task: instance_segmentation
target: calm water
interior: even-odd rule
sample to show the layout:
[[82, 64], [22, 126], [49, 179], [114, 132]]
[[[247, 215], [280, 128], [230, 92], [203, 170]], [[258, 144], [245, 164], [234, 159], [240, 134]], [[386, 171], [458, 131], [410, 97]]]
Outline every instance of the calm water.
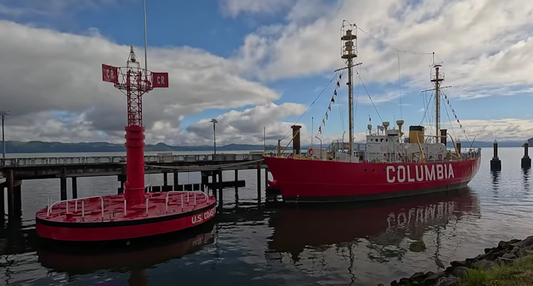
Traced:
[[[258, 208], [253, 204], [256, 194], [255, 171], [241, 172], [239, 177], [247, 180], [247, 186], [239, 191], [239, 204], [235, 203], [234, 189], [225, 189], [225, 211], [217, 216], [215, 222], [180, 238], [169, 238], [143, 249], [133, 249], [128, 252], [79, 254], [37, 247], [33, 226], [33, 214], [46, 205], [48, 197], [59, 198], [59, 179], [27, 181], [23, 183], [23, 209], [22, 228], [15, 223], [2, 232], [0, 243], [0, 285], [207, 285], [211, 284], [224, 285], [374, 285], [381, 282], [387, 284], [392, 280], [409, 275], [416, 271], [437, 271], [433, 257], [437, 256], [446, 264], [453, 260], [478, 255], [486, 247], [492, 247], [500, 240], [525, 237], [533, 234], [533, 200], [531, 182], [531, 172], [525, 173], [520, 169], [521, 148], [501, 148], [500, 153], [504, 170], [496, 177], [489, 172], [490, 149], [484, 150], [482, 168], [466, 190], [448, 195], [420, 197], [416, 199], [319, 209], [272, 209]], [[80, 196], [115, 194], [118, 183], [115, 177], [79, 178], [78, 185]], [[200, 174], [180, 175], [180, 183], [199, 183]], [[146, 179], [154, 184], [162, 184], [162, 175], [152, 175]], [[226, 172], [224, 178], [233, 179], [233, 172]]]

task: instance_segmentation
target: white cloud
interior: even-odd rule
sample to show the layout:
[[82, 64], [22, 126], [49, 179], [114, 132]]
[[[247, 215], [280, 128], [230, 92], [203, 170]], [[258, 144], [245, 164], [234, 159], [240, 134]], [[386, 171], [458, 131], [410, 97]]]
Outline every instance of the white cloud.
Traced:
[[[126, 120], [126, 97], [110, 84], [101, 81], [101, 63], [123, 67], [128, 55], [129, 47], [117, 45], [93, 32], [85, 36], [62, 33], [51, 30], [35, 28], [0, 20], [0, 38], [10, 39], [2, 42], [0, 49], [0, 97], [1, 109], [10, 109], [12, 114], [8, 120], [8, 139], [13, 140], [50, 140], [81, 141], [106, 140], [122, 142]], [[206, 109], [230, 109], [248, 105], [264, 105], [280, 98], [278, 93], [258, 83], [244, 79], [237, 74], [237, 66], [228, 60], [198, 49], [187, 47], [174, 48], [155, 48], [149, 50], [149, 69], [156, 71], [169, 71], [171, 88], [154, 90], [144, 96], [144, 124], [147, 130], [147, 142], [154, 143], [158, 141], [177, 144], [191, 141], [180, 127], [180, 122], [185, 115], [200, 112]], [[277, 106], [271, 106], [270, 111], [275, 115]], [[138, 49], [138, 56], [142, 59], [142, 50]], [[278, 124], [270, 119], [268, 124]], [[262, 129], [263, 123], [259, 121], [258, 126]]]
[[[264, 80], [314, 75], [343, 66], [340, 56], [340, 42], [339, 29], [343, 19], [353, 21], [371, 35], [358, 31], [359, 61], [364, 62], [361, 67], [363, 79], [367, 82], [396, 82], [398, 78], [398, 52], [387, 45], [392, 45], [402, 50], [429, 52], [436, 52], [437, 61], [443, 60], [448, 85], [454, 85], [454, 97], [474, 98], [495, 95], [514, 95], [513, 87], [519, 86], [525, 90], [532, 86], [533, 79], [528, 72], [533, 69], [533, 28], [531, 21], [533, 2], [526, 0], [499, 1], [495, 0], [445, 0], [399, 1], [387, 0], [366, 1], [300, 1], [286, 12], [288, 22], [283, 25], [276, 24], [276, 33], [265, 34], [263, 28], [247, 36], [239, 54], [246, 72]], [[420, 55], [410, 52], [401, 52], [400, 57], [401, 75], [406, 78], [402, 83], [408, 88], [418, 90], [427, 88], [429, 84], [429, 65], [432, 60], [430, 55]], [[309, 15], [304, 22], [294, 15], [301, 12], [301, 6], [305, 2], [307, 9], [322, 12]], [[262, 51], [249, 57], [250, 51], [258, 50]]]
[[[445, 123], [441, 126], [444, 128], [449, 128], [448, 132], [455, 135], [454, 137], [465, 141], [466, 139], [464, 133], [465, 132], [470, 140], [474, 139], [477, 141], [493, 141], [494, 139], [503, 140], [524, 140], [533, 137], [533, 120], [528, 119], [506, 118], [501, 119], [481, 120], [461, 120], [464, 131], [459, 128], [459, 124], [455, 122], [451, 123]], [[430, 132], [435, 133], [433, 127], [432, 131], [427, 130]], [[453, 131], [451, 128], [453, 125]]]
[[[288, 116], [296, 116], [302, 114], [307, 108], [305, 105], [293, 103], [284, 103], [280, 105], [270, 104], [253, 107], [240, 112], [235, 110], [218, 116], [215, 119], [219, 122], [216, 125], [216, 132], [223, 135], [223, 143], [247, 142], [248, 143], [262, 143], [265, 136], [267, 143], [276, 142], [281, 137], [290, 132], [292, 123], [279, 121]], [[204, 119], [188, 127], [186, 130], [197, 135], [196, 141], [211, 141], [213, 137], [213, 124], [210, 119]], [[301, 133], [307, 132], [305, 125]]]
[[68, 11], [76, 10], [93, 9], [113, 5], [124, 4], [124, 2], [131, 2], [134, 0], [4, 0], [6, 4], [0, 4], [0, 13], [11, 17], [32, 16], [37, 16], [54, 17], [61, 16]]
[[294, 0], [263, 0], [259, 1], [255, 0], [221, 0], [220, 5], [223, 12], [229, 16], [233, 17], [237, 16], [242, 13], [248, 13], [252, 14], [261, 13], [274, 13], [290, 7], [294, 2]]

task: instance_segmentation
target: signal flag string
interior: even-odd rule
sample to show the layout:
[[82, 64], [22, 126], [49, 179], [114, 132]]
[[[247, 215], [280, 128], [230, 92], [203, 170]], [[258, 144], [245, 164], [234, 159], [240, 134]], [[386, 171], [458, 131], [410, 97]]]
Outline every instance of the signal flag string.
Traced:
[[[301, 119], [309, 110], [316, 102], [328, 87], [335, 78], [336, 76], [335, 73], [328, 83], [324, 88], [317, 96], [313, 101], [310, 106], [306, 109], [304, 113], [301, 114], [301, 115], [295, 123], [295, 124], [299, 122]], [[292, 131], [290, 129], [281, 140], [282, 140], [288, 137]]]
[[464, 129], [462, 124], [457, 116], [455, 111], [446, 93], [442, 92], [443, 95], [446, 102], [449, 106], [455, 119], [458, 124], [460, 128], [464, 133], [467, 140], [468, 141], [470, 142], [470, 139], [469, 139], [465, 129]]
[[322, 134], [322, 127], [325, 127], [326, 125], [326, 121], [328, 120], [329, 116], [328, 117], [328, 112], [331, 111], [331, 107], [332, 103], [335, 103], [335, 97], [338, 95], [337, 90], [340, 89], [340, 82], [342, 78], [343, 73], [339, 73], [337, 83], [336, 81], [336, 86], [331, 97], [328, 107], [323, 118], [322, 119], [321, 124], [318, 128], [317, 132], [318, 134]]

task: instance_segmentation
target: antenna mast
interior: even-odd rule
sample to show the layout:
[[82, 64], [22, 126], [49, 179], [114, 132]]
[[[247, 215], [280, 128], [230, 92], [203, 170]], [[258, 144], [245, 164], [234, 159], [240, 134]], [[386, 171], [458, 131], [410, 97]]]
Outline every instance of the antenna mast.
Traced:
[[147, 65], [148, 60], [147, 59], [147, 30], [146, 11], [146, 0], [143, 0], [143, 11], [144, 29], [144, 48], [145, 66], [145, 79], [146, 83], [148, 80], [147, 76], [148, 72]]
[[354, 127], [353, 120], [353, 88], [352, 81], [353, 75], [352, 70], [353, 66], [353, 59], [357, 57], [357, 27], [355, 24], [351, 24], [344, 20], [342, 24], [341, 31], [341, 40], [342, 44], [341, 49], [341, 58], [344, 59], [347, 65], [348, 73], [348, 78], [347, 82], [348, 88], [349, 128], [349, 146], [350, 162], [353, 155], [353, 131]]
[[440, 69], [442, 65], [438, 64], [434, 64], [433, 66], [434, 70], [431, 75], [431, 80], [435, 85], [435, 121], [436, 133], [435, 137], [438, 144], [440, 136], [440, 134], [439, 136], [440, 130], [440, 90], [441, 82], [444, 81], [445, 75], [444, 73], [440, 71]]

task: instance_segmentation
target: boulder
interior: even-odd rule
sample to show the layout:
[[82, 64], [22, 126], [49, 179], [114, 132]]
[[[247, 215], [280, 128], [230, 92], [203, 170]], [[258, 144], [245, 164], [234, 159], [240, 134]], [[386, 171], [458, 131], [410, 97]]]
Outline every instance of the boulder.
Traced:
[[452, 267], [467, 267], [468, 263], [465, 261], [453, 261], [450, 263]]
[[508, 253], [506, 253], [501, 256], [502, 259], [515, 259], [516, 257], [516, 255], [510, 252]]
[[459, 278], [464, 278], [469, 268], [465, 267], [455, 267], [451, 273], [451, 275], [452, 275]]
[[411, 277], [408, 278], [411, 280], [423, 280], [426, 276], [424, 272], [418, 272], [414, 273]]
[[533, 236], [530, 236], [525, 239], [521, 241], [513, 242], [512, 244], [513, 246], [517, 246], [521, 248], [531, 246], [533, 246]]
[[458, 284], [458, 278], [456, 277], [451, 276], [447, 276], [439, 279], [435, 285], [436, 286], [454, 286]]
[[495, 263], [500, 264], [505, 264], [509, 265], [510, 264], [514, 261], [513, 259], [509, 259], [501, 257], [500, 257], [495, 260]]
[[401, 285], [405, 285], [411, 280], [408, 278], [404, 278], [406, 277], [402, 278], [399, 280], [399, 284]]
[[425, 286], [432, 286], [436, 284], [440, 278], [444, 277], [445, 276], [445, 272], [437, 272], [439, 273], [434, 273], [431, 275], [429, 275], [424, 279], [423, 284]]
[[518, 254], [518, 257], [528, 256], [529, 255], [533, 255], [533, 250], [523, 249], [521, 249]]
[[496, 266], [496, 264], [494, 261], [486, 260], [483, 260], [476, 262], [473, 264], [472, 263], [472, 268], [477, 269], [486, 270], [492, 268]]

